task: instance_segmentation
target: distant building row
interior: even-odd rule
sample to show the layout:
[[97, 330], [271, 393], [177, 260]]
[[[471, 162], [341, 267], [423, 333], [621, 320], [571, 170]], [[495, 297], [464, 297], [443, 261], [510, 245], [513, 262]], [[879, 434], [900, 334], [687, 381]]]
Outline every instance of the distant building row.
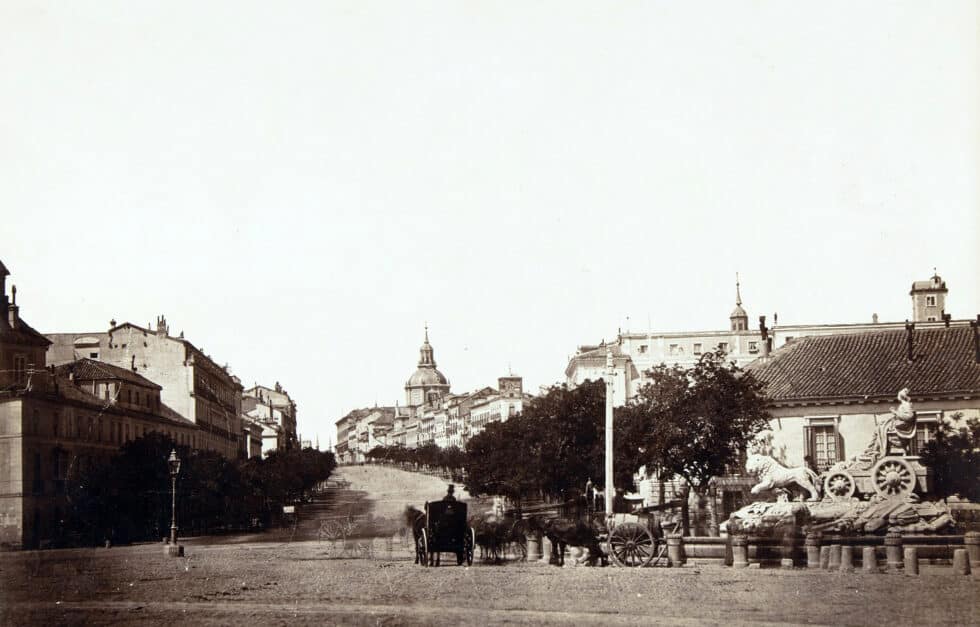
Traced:
[[66, 508], [66, 484], [87, 468], [105, 461], [127, 442], [156, 431], [189, 448], [214, 451], [230, 459], [256, 456], [277, 448], [288, 448], [296, 445], [296, 404], [277, 383], [273, 388], [257, 385], [245, 391], [239, 379], [182, 336], [171, 337], [164, 317], [159, 317], [155, 329], [112, 321], [108, 332], [42, 335], [20, 318], [14, 286], [8, 299], [5, 282], [9, 273], [0, 261], [0, 496], [0, 546], [38, 546], [59, 535], [59, 525]]
[[523, 392], [522, 377], [510, 375], [498, 378], [498, 388], [486, 387], [470, 393], [451, 394], [449, 380], [437, 369], [427, 329], [416, 370], [405, 384], [405, 405], [386, 406], [353, 410], [336, 422], [337, 436], [336, 454], [340, 463], [354, 463], [364, 461], [366, 453], [377, 446], [397, 446], [415, 448], [431, 443], [443, 448], [454, 446], [464, 448], [468, 439], [479, 433], [491, 422], [502, 422], [522, 411], [523, 404], [531, 397]]

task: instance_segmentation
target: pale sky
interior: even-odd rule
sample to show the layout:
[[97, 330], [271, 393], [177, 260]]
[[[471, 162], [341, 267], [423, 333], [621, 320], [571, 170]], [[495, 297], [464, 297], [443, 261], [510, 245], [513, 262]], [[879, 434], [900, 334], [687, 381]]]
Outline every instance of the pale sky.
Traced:
[[12, 273], [23, 318], [43, 332], [106, 330], [110, 318], [144, 324], [165, 313], [170, 325], [250, 384], [280, 381], [298, 402], [300, 433], [326, 446], [336, 420], [352, 408], [403, 401], [403, 383], [414, 370], [426, 320], [438, 364], [458, 393], [494, 383], [510, 366], [530, 390], [559, 381], [576, 345], [614, 338], [617, 328], [675, 330], [726, 329], [738, 270], [749, 320], [776, 312], [786, 324], [903, 320], [911, 315], [909, 285], [938, 269], [950, 288], [946, 309], [959, 319], [980, 313], [980, 227], [977, 10], [976, 2], [366, 2], [25, 2], [0, 1], [0, 257]]

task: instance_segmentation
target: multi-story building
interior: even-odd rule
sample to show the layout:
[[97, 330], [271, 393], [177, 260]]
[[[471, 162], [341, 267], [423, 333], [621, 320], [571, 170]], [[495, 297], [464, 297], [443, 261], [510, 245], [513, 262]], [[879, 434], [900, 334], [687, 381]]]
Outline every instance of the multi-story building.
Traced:
[[282, 448], [289, 449], [297, 445], [297, 407], [294, 401], [277, 381], [273, 388], [257, 384], [243, 392], [243, 405], [247, 411], [258, 405], [266, 406], [275, 410], [276, 423], [281, 429], [283, 436]]
[[259, 422], [253, 420], [246, 415], [242, 415], [242, 422], [243, 443], [245, 447], [243, 451], [243, 456], [247, 458], [261, 458], [263, 455], [263, 425]]
[[916, 414], [916, 433], [911, 445], [913, 454], [934, 437], [937, 424], [959, 413], [965, 418], [980, 417], [980, 338], [976, 322], [957, 321], [949, 324], [910, 324], [907, 328], [853, 334], [803, 338], [786, 345], [747, 368], [763, 383], [770, 402], [772, 446], [782, 462], [799, 467], [808, 456], [816, 470], [824, 471], [835, 463], [859, 455], [874, 438], [876, 428], [890, 416], [899, 391], [908, 388]]
[[166, 318], [159, 316], [154, 330], [129, 323], [117, 324], [113, 320], [108, 332], [47, 334], [52, 344], [48, 351], [48, 362], [57, 365], [75, 360], [80, 355], [96, 355], [100, 361], [131, 370], [161, 386], [161, 401], [180, 415], [198, 425], [203, 442], [201, 448], [218, 452], [230, 459], [237, 458], [244, 449], [242, 442], [242, 386], [240, 380], [181, 335], [170, 336]]
[[59, 541], [65, 533], [61, 523], [67, 511], [67, 495], [71, 482], [88, 469], [112, 456], [123, 444], [151, 432], [160, 433], [190, 447], [198, 447], [203, 439], [200, 429], [163, 403], [159, 386], [131, 370], [89, 359], [81, 359], [53, 368], [46, 367], [45, 354], [49, 341], [20, 319], [16, 301], [8, 302], [4, 282], [8, 272], [0, 265], [0, 361], [19, 366], [7, 374], [0, 389], [0, 545], [13, 548], [41, 546]]
[[523, 392], [522, 378], [510, 375], [498, 378], [498, 390], [492, 390], [488, 393], [481, 394], [474, 399], [468, 410], [469, 425], [464, 442], [470, 438], [482, 432], [488, 424], [495, 422], [504, 422], [522, 412], [524, 403], [529, 399]]
[[43, 368], [46, 362], [46, 353], [51, 342], [19, 317], [19, 307], [16, 301], [16, 286], [11, 287], [12, 297], [8, 299], [5, 286], [6, 278], [10, 273], [0, 260], [0, 308], [3, 314], [0, 318], [0, 390], [11, 388], [22, 388], [27, 384], [30, 372]]
[[[622, 405], [635, 396], [646, 381], [644, 374], [654, 366], [661, 364], [689, 367], [696, 363], [704, 353], [721, 349], [739, 366], [744, 367], [776, 348], [804, 337], [902, 330], [906, 322], [879, 322], [876, 315], [867, 323], [778, 325], [778, 316], [774, 314], [771, 328], [766, 326], [766, 317], [761, 315], [757, 329], [750, 328], [749, 317], [742, 305], [740, 286], [737, 282], [735, 307], [729, 317], [727, 330], [665, 332], [659, 331], [618, 333], [615, 342], [581, 346], [565, 368], [566, 382], [573, 387], [587, 380], [601, 379], [606, 368], [606, 354], [611, 352], [614, 362], [613, 396], [615, 405]], [[937, 274], [927, 281], [914, 281], [910, 294], [912, 298], [912, 321], [937, 324], [945, 319], [946, 284]]]

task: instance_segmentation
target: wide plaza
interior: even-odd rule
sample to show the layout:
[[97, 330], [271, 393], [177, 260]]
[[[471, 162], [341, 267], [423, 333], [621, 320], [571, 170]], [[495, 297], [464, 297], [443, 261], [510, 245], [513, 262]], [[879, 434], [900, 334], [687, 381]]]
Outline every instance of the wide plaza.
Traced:
[[980, 578], [953, 576], [949, 567], [923, 566], [920, 576], [772, 569], [734, 569], [715, 566], [641, 569], [566, 567], [516, 563], [423, 569], [413, 564], [408, 547], [396, 545], [390, 557], [383, 549], [371, 557], [339, 557], [320, 541], [224, 544], [191, 541], [183, 559], [167, 558], [159, 544], [0, 554], [0, 621], [6, 625], [43, 624], [228, 624], [240, 622], [358, 624], [710, 624], [771, 623], [855, 625], [878, 624], [975, 624], [980, 613]]

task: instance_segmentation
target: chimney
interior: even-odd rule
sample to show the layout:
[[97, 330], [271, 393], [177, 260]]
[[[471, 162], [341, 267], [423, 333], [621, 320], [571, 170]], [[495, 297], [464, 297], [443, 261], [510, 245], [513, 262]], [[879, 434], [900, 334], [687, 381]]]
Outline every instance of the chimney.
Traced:
[[169, 329], [166, 323], [165, 315], [162, 315], [157, 318], [156, 330], [157, 336], [164, 336], [168, 335]]
[[977, 314], [977, 321], [970, 321], [971, 328], [972, 326], [975, 351], [975, 362], [980, 364], [980, 314]]
[[18, 314], [19, 308], [16, 303], [16, 286], [12, 285], [12, 302], [7, 305], [7, 314], [9, 326], [13, 329], [17, 329], [19, 319]]
[[906, 338], [907, 350], [907, 360], [910, 362], [914, 361], [913, 343], [914, 337], [914, 329], [915, 323], [910, 323], [907, 319], [906, 321], [905, 327], [907, 334]]
[[759, 328], [761, 333], [762, 345], [762, 358], [768, 358], [771, 348], [771, 340], [769, 336], [769, 330], [766, 326], [766, 316], [759, 316]]
[[873, 313], [872, 318], [872, 324], [878, 324], [879, 320], [878, 315], [877, 313]]
[[941, 317], [943, 321], [946, 328], [950, 327], [951, 318], [951, 314], [950, 314], [943, 312]]

